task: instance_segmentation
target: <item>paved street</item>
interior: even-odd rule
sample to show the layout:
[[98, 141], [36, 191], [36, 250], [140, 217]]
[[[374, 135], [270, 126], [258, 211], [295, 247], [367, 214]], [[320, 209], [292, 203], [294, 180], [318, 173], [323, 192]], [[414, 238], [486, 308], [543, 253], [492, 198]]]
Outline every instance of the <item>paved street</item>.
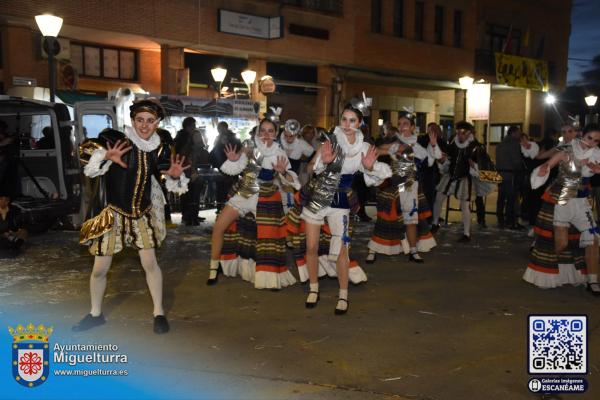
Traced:
[[[405, 257], [380, 257], [376, 264], [364, 266], [370, 281], [350, 288], [350, 310], [346, 316], [333, 316], [338, 281], [326, 278], [321, 284], [321, 301], [315, 310], [304, 309], [305, 287], [299, 284], [278, 292], [256, 290], [240, 279], [222, 278], [216, 287], [206, 287], [210, 224], [203, 223], [200, 227], [170, 229], [164, 247], [157, 253], [164, 273], [165, 304], [172, 329], [165, 337], [152, 334], [150, 298], [136, 252], [128, 251], [117, 256], [110, 272], [105, 307], [108, 324], [86, 333], [71, 334], [68, 329], [89, 311], [88, 280], [93, 258], [77, 242], [77, 232], [52, 232], [33, 238], [22, 257], [0, 260], [0, 319], [3, 326], [29, 322], [32, 317], [49, 322], [72, 341], [115, 343], [137, 357], [129, 365], [130, 370], [155, 372], [156, 385], [178, 385], [186, 389], [181, 397], [196, 398], [210, 389], [211, 396], [224, 398], [359, 399], [520, 399], [535, 398], [527, 389], [527, 315], [534, 313], [588, 314], [589, 318], [589, 392], [572, 398], [583, 399], [600, 398], [600, 298], [594, 298], [581, 287], [566, 287], [554, 290], [540, 290], [522, 281], [530, 241], [525, 232], [501, 231], [491, 226], [483, 232], [474, 228], [473, 241], [467, 245], [455, 244], [461, 230], [455, 223], [437, 233], [438, 247], [425, 256], [425, 265], [408, 264]], [[362, 261], [372, 224], [358, 223], [353, 244], [353, 254]]]

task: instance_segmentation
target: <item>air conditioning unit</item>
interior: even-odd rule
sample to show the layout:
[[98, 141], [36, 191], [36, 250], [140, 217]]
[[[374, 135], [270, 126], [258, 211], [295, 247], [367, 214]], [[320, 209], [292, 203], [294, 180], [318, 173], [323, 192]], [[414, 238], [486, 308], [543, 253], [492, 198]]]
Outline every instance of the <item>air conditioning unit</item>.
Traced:
[[[55, 55], [55, 59], [64, 61], [69, 62], [71, 58], [70, 47], [70, 40], [65, 38], [55, 38], [56, 46], [59, 46], [59, 51], [57, 55]], [[44, 48], [44, 43], [45, 39], [42, 35], [40, 45], [42, 58], [48, 58], [48, 55]]]

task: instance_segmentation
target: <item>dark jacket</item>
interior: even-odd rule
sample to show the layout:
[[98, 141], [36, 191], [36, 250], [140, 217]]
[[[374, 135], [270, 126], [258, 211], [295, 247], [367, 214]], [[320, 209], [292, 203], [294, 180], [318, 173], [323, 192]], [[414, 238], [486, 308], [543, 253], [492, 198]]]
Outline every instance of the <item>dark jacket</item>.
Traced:
[[223, 163], [227, 160], [227, 156], [225, 154], [225, 146], [230, 143], [236, 147], [236, 151], [240, 150], [242, 145], [240, 140], [236, 138], [233, 132], [230, 131], [225, 134], [225, 139], [221, 134], [216, 138], [214, 146], [210, 153], [209, 158], [211, 165], [215, 168], [220, 168]]
[[147, 213], [151, 207], [151, 178], [153, 174], [159, 182], [160, 170], [168, 169], [170, 165], [170, 160], [167, 152], [162, 152], [162, 157], [159, 157], [160, 146], [152, 152], [145, 152], [136, 147], [122, 132], [110, 129], [106, 129], [93, 141], [106, 149], [108, 143], [114, 144], [119, 140], [125, 140], [133, 148], [122, 156], [123, 163], [127, 164], [127, 169], [113, 163], [104, 176], [106, 184], [108, 205], [122, 215], [134, 218], [138, 218]]
[[20, 209], [13, 205], [9, 205], [9, 210], [4, 220], [0, 214], [0, 235], [9, 232], [15, 232], [22, 228], [23, 228], [21, 213]]
[[520, 142], [516, 139], [509, 135], [508, 134], [496, 148], [496, 167], [499, 172], [519, 173], [525, 170], [524, 158], [521, 152]]

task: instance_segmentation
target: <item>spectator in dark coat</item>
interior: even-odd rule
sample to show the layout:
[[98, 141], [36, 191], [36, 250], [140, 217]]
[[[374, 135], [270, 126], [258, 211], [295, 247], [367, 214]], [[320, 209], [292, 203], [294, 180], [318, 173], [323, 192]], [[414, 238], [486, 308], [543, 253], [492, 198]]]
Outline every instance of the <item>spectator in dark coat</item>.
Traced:
[[188, 190], [185, 194], [181, 195], [181, 201], [182, 221], [186, 226], [198, 225], [203, 219], [198, 216], [199, 210], [200, 182], [197, 171], [195, 167], [194, 150], [194, 135], [196, 131], [196, 120], [192, 117], [186, 117], [183, 121], [181, 130], [177, 134], [175, 140], [175, 150], [176, 154], [185, 156], [186, 163], [193, 166], [185, 171], [186, 176], [191, 180], [188, 186]]
[[[229, 144], [235, 146], [237, 152], [240, 149], [242, 145], [240, 141], [232, 131], [228, 129], [228, 124], [222, 120], [217, 126], [218, 135], [215, 140], [213, 148], [209, 156], [210, 162], [213, 168], [220, 169], [221, 165], [227, 160], [225, 153], [225, 146]], [[228, 193], [237, 180], [237, 176], [230, 176], [221, 172], [221, 175], [217, 185], [216, 197], [217, 201], [217, 213], [219, 212], [226, 202]]]
[[496, 214], [499, 228], [509, 227], [511, 229], [523, 229], [518, 223], [515, 211], [516, 209], [517, 197], [520, 191], [525, 171], [524, 157], [521, 152], [521, 131], [519, 127], [515, 126], [511, 126], [508, 130], [506, 136], [496, 149], [496, 168], [504, 180], [499, 185]]
[[11, 201], [8, 193], [0, 192], [0, 252], [2, 255], [17, 256], [27, 236], [27, 231], [23, 228], [20, 209], [10, 204]]

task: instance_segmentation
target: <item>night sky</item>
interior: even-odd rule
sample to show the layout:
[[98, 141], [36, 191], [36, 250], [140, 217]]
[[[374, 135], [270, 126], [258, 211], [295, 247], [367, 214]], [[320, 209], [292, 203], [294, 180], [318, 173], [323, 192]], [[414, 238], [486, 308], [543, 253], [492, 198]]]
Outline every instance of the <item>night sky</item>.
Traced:
[[591, 62], [573, 60], [573, 58], [589, 60], [593, 59], [595, 55], [600, 55], [600, 0], [573, 0], [572, 19], [572, 28], [569, 47], [569, 59], [568, 83], [573, 84], [582, 79], [581, 72], [591, 68]]

